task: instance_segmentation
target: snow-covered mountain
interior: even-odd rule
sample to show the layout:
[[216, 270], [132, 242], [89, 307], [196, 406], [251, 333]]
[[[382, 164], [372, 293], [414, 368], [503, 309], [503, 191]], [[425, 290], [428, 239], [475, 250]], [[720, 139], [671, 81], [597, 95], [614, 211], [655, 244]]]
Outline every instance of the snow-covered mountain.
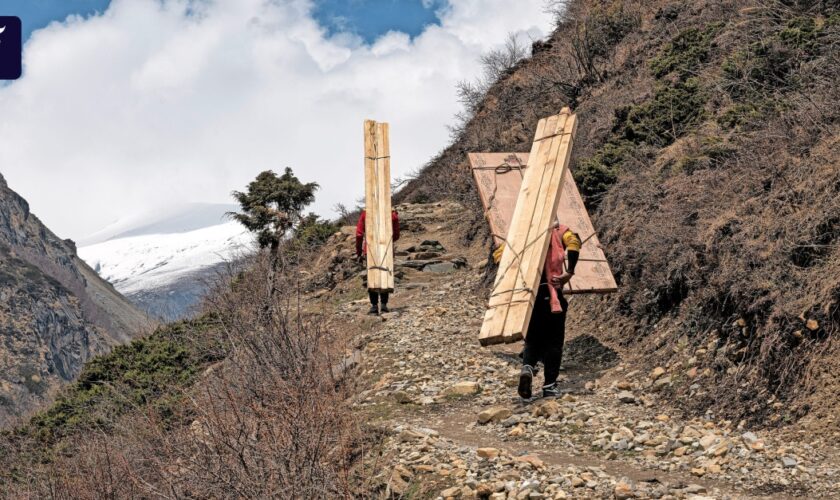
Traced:
[[206, 291], [208, 280], [219, 266], [232, 261], [252, 251], [254, 244], [253, 238], [241, 225], [226, 218], [224, 214], [235, 210], [237, 206], [217, 204], [191, 204], [173, 207], [154, 213], [131, 217], [118, 221], [80, 242], [79, 255], [105, 279], [136, 304], [155, 316], [170, 320], [186, 316]]

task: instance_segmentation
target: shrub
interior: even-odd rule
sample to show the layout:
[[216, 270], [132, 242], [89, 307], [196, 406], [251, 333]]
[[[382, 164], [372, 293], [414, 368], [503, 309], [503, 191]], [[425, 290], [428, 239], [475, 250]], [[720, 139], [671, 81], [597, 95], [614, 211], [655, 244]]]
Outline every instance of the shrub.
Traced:
[[693, 28], [681, 32], [668, 44], [664, 48], [659, 55], [650, 61], [650, 67], [655, 77], [660, 78], [674, 72], [678, 73], [684, 78], [693, 74], [699, 66], [707, 61], [714, 38], [722, 27], [723, 23], [714, 23], [701, 30]]
[[749, 45], [746, 49], [737, 51], [726, 59], [722, 65], [724, 80], [724, 86], [733, 98], [753, 101], [776, 90], [789, 90], [797, 87], [800, 82], [798, 69], [804, 63], [814, 59], [833, 46], [829, 33], [840, 24], [840, 15], [836, 14], [827, 19], [812, 17], [796, 17], [787, 21], [782, 28]]
[[634, 145], [628, 141], [618, 141], [616, 142], [608, 142], [591, 157], [578, 162], [575, 172], [575, 179], [578, 186], [584, 196], [590, 197], [603, 192], [616, 182], [621, 165], [631, 156]]
[[605, 5], [600, 5], [567, 21], [573, 23], [574, 29], [571, 41], [571, 53], [581, 78], [582, 83], [586, 84], [604, 81], [608, 75], [604, 64], [612, 58], [615, 48], [622, 39], [637, 28], [641, 22], [641, 18], [638, 13], [626, 9], [623, 2], [612, 2]]
[[[591, 157], [578, 162], [576, 179], [583, 194], [590, 198], [604, 192], [617, 181], [622, 165], [632, 158], [633, 151], [640, 145], [664, 147], [672, 143], [701, 121], [707, 97], [702, 90], [699, 79], [693, 76], [702, 64], [706, 63], [715, 37], [723, 27], [723, 23], [714, 23], [702, 30], [690, 29], [681, 32], [650, 61], [651, 71], [659, 80], [652, 97], [642, 103], [618, 109], [613, 129], [613, 137]], [[697, 166], [696, 162], [689, 162], [677, 166], [689, 172], [693, 171]], [[677, 78], [664, 78], [675, 73]]]
[[721, 127], [730, 129], [741, 128], [750, 128], [755, 125], [760, 124], [760, 121], [765, 115], [764, 111], [755, 103], [737, 103], [723, 111], [717, 118], [717, 122]]
[[633, 158], [634, 151], [640, 146], [664, 147], [672, 143], [700, 121], [704, 113], [705, 97], [696, 78], [691, 78], [684, 82], [663, 83], [658, 86], [652, 98], [640, 104], [619, 109], [616, 113], [616, 122], [613, 129], [614, 136], [591, 157], [579, 161], [576, 170], [576, 180], [583, 195], [591, 198], [607, 190], [617, 179], [623, 165]]
[[295, 229], [294, 240], [296, 246], [309, 249], [321, 246], [331, 236], [340, 229], [340, 225], [334, 222], [322, 219], [313, 213], [311, 213], [303, 218], [300, 223]]
[[616, 126], [616, 131], [620, 137], [637, 144], [647, 144], [663, 147], [672, 143], [701, 119], [705, 102], [705, 95], [701, 92], [699, 81], [695, 78], [690, 78], [684, 82], [680, 81], [670, 84], [662, 84], [657, 87], [653, 98], [639, 105], [629, 107], [624, 110], [622, 118]]
[[358, 496], [355, 490], [364, 479], [351, 466], [366, 452], [349, 404], [352, 374], [344, 363], [344, 336], [339, 332], [328, 332], [318, 315], [303, 314], [295, 294], [302, 276], [294, 266], [281, 268], [276, 280], [281, 292], [272, 296], [266, 284], [274, 261], [264, 251], [252, 261], [253, 266], [230, 277], [207, 298], [204, 318], [163, 327], [149, 337], [121, 347], [89, 364], [78, 381], [67, 389], [52, 408], [36, 416], [28, 426], [0, 436], [0, 489], [9, 497], [145, 498], [155, 496], [218, 498], [349, 498]]
[[66, 388], [50, 408], [34, 416], [26, 430], [49, 442], [83, 429], [110, 428], [119, 416], [138, 406], [162, 403], [156, 408], [164, 415], [172, 415], [172, 404], [177, 404], [177, 393], [192, 382], [197, 374], [210, 363], [223, 357], [219, 346], [207, 341], [206, 333], [216, 320], [211, 314], [195, 320], [179, 322], [160, 328], [149, 336], [115, 348], [108, 354], [95, 358], [86, 364], [77, 381]]

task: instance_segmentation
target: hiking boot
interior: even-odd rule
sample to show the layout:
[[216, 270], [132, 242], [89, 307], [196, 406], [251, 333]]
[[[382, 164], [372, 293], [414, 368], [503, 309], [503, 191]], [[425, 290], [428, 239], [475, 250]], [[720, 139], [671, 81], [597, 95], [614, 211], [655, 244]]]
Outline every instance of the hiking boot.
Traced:
[[530, 399], [532, 395], [532, 383], [534, 372], [533, 366], [527, 365], [523, 365], [520, 374], [518, 388], [518, 393], [521, 398], [526, 399]]
[[377, 305], [372, 305], [369, 311], [368, 312], [369, 315], [377, 315], [379, 314], [379, 310]]
[[387, 305], [383, 303], [380, 307], [380, 312], [383, 313], [389, 313], [390, 311]]
[[544, 398], [555, 398], [560, 396], [561, 394], [556, 382], [551, 384], [543, 386], [542, 391]]

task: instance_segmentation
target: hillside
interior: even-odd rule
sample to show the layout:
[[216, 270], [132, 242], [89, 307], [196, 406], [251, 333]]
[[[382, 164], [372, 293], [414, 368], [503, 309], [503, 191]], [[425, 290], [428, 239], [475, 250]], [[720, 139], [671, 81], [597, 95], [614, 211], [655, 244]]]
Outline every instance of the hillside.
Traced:
[[397, 288], [388, 314], [370, 317], [360, 278], [361, 266], [352, 259], [354, 228], [349, 225], [331, 237], [297, 279], [294, 272], [282, 278], [286, 291], [296, 282], [313, 290], [305, 295], [284, 294], [275, 306], [292, 320], [277, 319], [275, 336], [253, 315], [262, 308], [265, 262], [252, 261], [252, 270], [231, 278], [231, 289], [217, 289], [200, 320], [172, 324], [92, 362], [53, 406], [10, 435], [0, 437], [0, 483], [16, 494], [43, 495], [48, 490], [83, 498], [143, 496], [161, 491], [204, 498], [237, 496], [329, 498], [340, 496], [367, 498], [832, 498], [840, 459], [834, 446], [838, 434], [803, 437], [798, 428], [760, 429], [713, 414], [686, 416], [662, 396], [673, 370], [642, 372], [630, 351], [587, 333], [573, 332], [568, 341], [561, 380], [565, 396], [524, 405], [515, 394], [519, 344], [479, 348], [476, 337], [483, 316], [486, 262], [482, 245], [463, 244], [462, 204], [442, 203], [398, 205], [404, 234], [396, 248]]
[[[465, 156], [472, 151], [528, 151], [536, 122], [570, 104], [580, 121], [572, 167], [621, 288], [617, 296], [576, 301], [572, 314], [573, 331], [587, 332], [626, 348], [644, 366], [664, 365], [676, 371], [666, 393], [687, 410], [702, 414], [706, 410], [759, 423], [781, 424], [810, 414], [816, 425], [836, 424], [838, 394], [836, 334], [840, 325], [840, 196], [837, 90], [840, 20], [836, 2], [792, 1], [763, 2], [663, 1], [643, 3], [570, 1], [552, 38], [534, 44], [532, 57], [509, 69], [482, 99], [468, 102], [469, 119], [457, 130], [456, 140], [426, 167], [399, 195], [400, 200], [458, 199], [470, 207], [471, 226], [463, 233], [470, 240], [487, 234]], [[686, 372], [703, 374], [700, 384]]]
[[59, 239], [32, 214], [26, 201], [8, 187], [0, 175], [0, 323], [2, 327], [0, 350], [0, 426], [4, 426], [15, 416], [27, 414], [47, 402], [58, 387], [74, 379], [87, 361], [119, 344], [127, 342], [144, 331], [150, 324], [146, 317], [78, 258], [74, 242]]
[[[523, 404], [516, 394], [521, 343], [481, 348], [476, 340], [485, 310], [485, 254], [481, 245], [463, 244], [462, 206], [451, 202], [397, 205], [408, 231], [397, 245], [397, 273], [401, 278], [389, 312], [378, 319], [363, 315], [367, 301], [360, 297], [358, 279], [346, 280], [318, 299], [325, 311], [352, 332], [361, 355], [355, 410], [368, 425], [387, 433], [379, 450], [382, 465], [372, 481], [380, 498], [618, 498], [834, 498], [840, 457], [834, 445], [840, 433], [803, 434], [801, 428], [761, 429], [710, 411], [697, 415], [686, 414], [669, 404], [665, 393], [679, 374], [674, 366], [647, 371], [631, 350], [610, 341], [605, 329], [569, 331], [560, 381], [564, 396]], [[344, 228], [344, 235], [331, 240], [331, 262], [340, 263], [349, 258], [352, 228]], [[431, 240], [443, 249], [438, 257], [428, 257], [423, 245]], [[434, 261], [467, 262], [467, 266], [430, 267]]]

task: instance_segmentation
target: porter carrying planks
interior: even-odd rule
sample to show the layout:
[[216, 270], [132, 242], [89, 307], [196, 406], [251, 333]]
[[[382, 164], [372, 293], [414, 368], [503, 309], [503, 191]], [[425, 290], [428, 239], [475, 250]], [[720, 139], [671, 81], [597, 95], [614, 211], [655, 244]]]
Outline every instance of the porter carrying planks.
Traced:
[[525, 171], [513, 213], [496, 279], [482, 326], [479, 339], [482, 345], [521, 340], [526, 334], [549, 242], [550, 232], [556, 221], [556, 213], [571, 154], [576, 126], [576, 117], [567, 107], [559, 114], [539, 121], [529, 159], [530, 165]]
[[[469, 153], [469, 158], [473, 174], [496, 245], [502, 244], [505, 240], [528, 161], [529, 153]], [[602, 293], [609, 293], [617, 291], [617, 285], [575, 182], [569, 168], [566, 175], [556, 215], [558, 220], [580, 236], [583, 243], [574, 278], [564, 286], [563, 294]]]
[[367, 249], [367, 286], [370, 291], [383, 293], [394, 291], [394, 269], [390, 175], [390, 162], [388, 124], [367, 120], [364, 124], [366, 225], [365, 238]]

